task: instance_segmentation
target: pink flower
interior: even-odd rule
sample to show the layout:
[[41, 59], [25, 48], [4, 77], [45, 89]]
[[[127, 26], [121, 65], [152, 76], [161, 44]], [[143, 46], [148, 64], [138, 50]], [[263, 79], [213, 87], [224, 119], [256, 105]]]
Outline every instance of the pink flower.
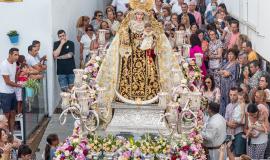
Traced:
[[184, 160], [188, 160], [188, 156], [187, 153], [183, 152], [180, 152], [180, 154], [181, 158], [179, 159]]
[[196, 152], [198, 152], [198, 147], [197, 149], [196, 145], [192, 144], [190, 147], [191, 151]]
[[193, 130], [189, 135], [190, 139], [191, 138], [196, 136], [196, 134]]
[[78, 154], [76, 158], [76, 160], [85, 160], [86, 159], [85, 155], [81, 154]]
[[196, 74], [195, 73], [194, 71], [190, 71], [189, 74], [190, 77], [192, 77]]
[[98, 73], [96, 72], [94, 72], [93, 75], [93, 77], [96, 77]]
[[123, 153], [123, 156], [126, 158], [130, 158], [131, 154], [130, 151], [127, 151]]

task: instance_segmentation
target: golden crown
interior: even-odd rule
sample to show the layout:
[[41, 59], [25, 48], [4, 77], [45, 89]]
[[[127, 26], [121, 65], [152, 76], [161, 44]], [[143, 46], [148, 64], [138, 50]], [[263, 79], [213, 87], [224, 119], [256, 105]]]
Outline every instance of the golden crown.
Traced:
[[148, 11], [152, 9], [154, 4], [154, 0], [129, 0], [130, 7], [135, 10], [138, 9], [144, 10]]

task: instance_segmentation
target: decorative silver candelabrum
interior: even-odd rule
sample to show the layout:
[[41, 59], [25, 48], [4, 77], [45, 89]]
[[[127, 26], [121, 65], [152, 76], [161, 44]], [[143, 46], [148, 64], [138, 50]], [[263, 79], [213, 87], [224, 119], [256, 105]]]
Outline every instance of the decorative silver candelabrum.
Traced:
[[93, 132], [98, 128], [99, 124], [99, 117], [96, 111], [91, 109], [89, 104], [90, 94], [90, 88], [83, 80], [84, 70], [82, 69], [74, 69], [75, 79], [74, 83], [74, 87], [72, 88], [71, 92], [62, 92], [60, 95], [62, 99], [62, 103], [61, 104], [63, 111], [61, 114], [59, 118], [60, 124], [63, 125], [66, 123], [68, 112], [70, 112], [73, 118], [80, 121], [80, 130], [81, 128], [80, 136], [84, 136], [87, 132]]
[[189, 56], [191, 45], [187, 44], [183, 44], [182, 46], [182, 50], [181, 51], [184, 58], [190, 57]]
[[103, 49], [106, 42], [106, 35], [105, 37], [106, 33], [110, 32], [107, 30], [103, 29], [99, 29], [98, 32], [98, 38], [99, 48], [102, 49]]
[[102, 124], [102, 128], [105, 129], [111, 120], [112, 118], [112, 108], [110, 104], [107, 104], [105, 98], [106, 100], [105, 92], [108, 90], [104, 87], [98, 87], [97, 90], [98, 91], [97, 104], [98, 108], [96, 110], [100, 118], [103, 122]]
[[182, 48], [180, 47], [185, 44], [185, 40], [186, 32], [184, 31], [176, 31], [175, 34], [176, 38], [175, 39], [176, 45], [178, 48]]
[[[202, 97], [200, 92], [191, 92], [188, 87], [186, 83], [181, 83], [180, 87], [182, 88], [179, 93], [178, 93], [180, 97], [174, 101], [169, 103], [167, 106], [166, 113], [161, 114], [159, 124], [165, 121], [168, 122], [168, 126], [169, 132], [166, 133], [159, 131], [160, 135], [170, 137], [175, 139], [179, 138], [180, 134], [183, 133], [188, 134], [191, 130], [193, 128], [197, 126], [197, 120], [198, 112], [200, 108], [201, 104], [201, 99]], [[173, 95], [174, 97], [174, 92]]]
[[167, 99], [168, 93], [166, 92], [160, 92], [159, 94], [158, 92], [159, 100], [159, 105], [158, 103], [159, 108], [166, 109], [167, 107]]
[[173, 85], [173, 89], [174, 88], [178, 85], [180, 80], [182, 79], [180, 78], [184, 76], [183, 75], [182, 71], [180, 67], [176, 67], [178, 68], [172, 68], [172, 74], [173, 82], [172, 80]]

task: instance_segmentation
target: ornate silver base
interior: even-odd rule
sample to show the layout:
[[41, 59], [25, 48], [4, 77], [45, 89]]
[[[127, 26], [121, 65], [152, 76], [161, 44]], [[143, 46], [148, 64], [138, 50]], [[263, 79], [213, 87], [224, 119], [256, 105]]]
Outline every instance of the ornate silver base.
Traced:
[[169, 132], [166, 126], [165, 122], [158, 124], [161, 114], [165, 113], [165, 109], [159, 108], [157, 104], [155, 105], [135, 105], [119, 103], [116, 102], [112, 104], [112, 108], [114, 109], [114, 113], [113, 118], [107, 128], [105, 132], [116, 134], [122, 133], [126, 133], [127, 132], [141, 135], [147, 133], [159, 134], [159, 131], [164, 132]]

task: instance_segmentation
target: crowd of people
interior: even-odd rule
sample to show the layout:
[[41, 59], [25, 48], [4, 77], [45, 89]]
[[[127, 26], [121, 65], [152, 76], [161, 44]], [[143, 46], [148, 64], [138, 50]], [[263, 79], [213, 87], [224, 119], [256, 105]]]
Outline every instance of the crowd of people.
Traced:
[[[172, 0], [170, 1], [156, 0], [150, 14], [156, 18], [164, 28], [165, 33], [171, 44], [174, 51], [179, 51], [176, 40], [176, 31], [185, 31], [185, 42], [191, 45], [189, 58], [195, 58], [194, 53], [199, 53], [203, 54], [203, 62], [201, 69], [204, 76], [201, 91], [204, 97], [208, 99], [209, 103], [209, 107], [206, 111], [209, 117], [205, 122], [204, 128], [202, 134], [205, 140], [204, 144], [208, 154], [209, 158], [215, 160], [224, 157], [224, 147], [230, 159], [241, 158], [248, 158], [257, 159], [268, 158], [270, 153], [269, 136], [269, 123], [270, 81], [268, 73], [262, 70], [261, 62], [262, 60], [258, 54], [253, 50], [251, 41], [248, 36], [239, 32], [239, 22], [235, 19], [231, 17], [227, 11], [226, 5], [215, 0], [208, 1], [204, 0]], [[107, 30], [106, 43], [110, 44], [120, 25], [129, 10], [129, 6], [128, 1], [122, 0], [114, 0], [111, 5], [107, 7], [104, 13], [101, 11], [95, 11], [93, 18], [86, 16], [80, 17], [77, 24], [77, 39], [80, 45], [80, 57], [82, 64], [88, 61], [98, 46], [98, 29]], [[147, 30], [148, 23], [144, 26]], [[229, 143], [225, 143], [229, 139]]]
[[0, 151], [1, 159], [6, 160], [14, 160], [18, 158], [20, 159], [27, 160], [31, 157], [32, 152], [29, 146], [21, 144], [21, 140], [20, 140], [12, 134], [14, 133], [15, 117], [22, 118], [23, 89], [22, 89], [29, 79], [39, 80], [43, 78], [43, 71], [47, 69], [45, 64], [46, 60], [46, 56], [39, 58], [40, 43], [38, 40], [34, 40], [28, 48], [28, 54], [24, 55], [21, 55], [18, 48], [11, 48], [9, 51], [8, 58], [2, 61], [0, 65], [0, 108], [4, 114], [0, 116]]
[[[230, 160], [235, 159], [261, 159], [270, 157], [269, 131], [270, 79], [268, 73], [262, 70], [261, 62], [262, 60], [258, 54], [253, 49], [252, 43], [248, 36], [239, 32], [239, 22], [230, 16], [226, 9], [226, 5], [216, 0], [155, 0], [155, 3], [150, 13], [164, 28], [165, 33], [174, 51], [179, 51], [176, 40], [176, 31], [183, 31], [185, 34], [185, 42], [191, 45], [189, 58], [194, 58], [194, 53], [201, 53], [203, 56], [203, 62], [201, 68], [203, 76], [203, 84], [201, 88], [202, 95], [208, 100], [209, 104], [205, 114], [205, 122], [202, 132], [205, 148], [208, 154], [209, 159], [213, 160], [226, 158], [226, 154]], [[99, 30], [107, 30], [105, 38], [105, 42], [104, 46], [108, 48], [122, 21], [130, 10], [128, 0], [113, 0], [112, 4], [103, 12], [99, 10], [95, 11], [93, 17], [85, 16], [81, 16], [78, 20], [76, 27], [77, 31], [77, 43], [67, 39], [66, 31], [60, 29], [57, 33], [59, 40], [54, 43], [53, 52], [53, 56], [57, 63], [57, 70], [58, 80], [62, 91], [67, 91], [72, 88], [74, 81], [73, 69], [76, 69], [74, 57], [75, 51], [75, 44], [80, 44], [80, 67], [83, 67], [96, 52], [99, 46]], [[7, 127], [1, 131], [0, 148], [4, 153], [9, 152], [11, 147], [8, 142], [7, 138], [8, 134], [13, 132], [15, 111], [17, 107], [17, 113], [21, 113], [21, 103], [15, 103], [16, 101], [21, 102], [19, 91], [25, 81], [29, 78], [37, 79], [42, 78], [41, 72], [47, 67], [43, 64], [47, 57], [38, 58], [38, 54], [40, 47], [40, 42], [34, 40], [32, 45], [28, 47], [29, 54], [26, 56], [19, 55], [19, 50], [15, 48], [11, 48], [9, 52], [9, 57], [1, 63], [0, 72], [2, 76], [0, 78], [0, 92], [1, 106], [6, 118]], [[54, 148], [56, 143], [59, 143], [57, 135], [51, 135], [48, 139], [48, 144]], [[24, 157], [32, 152], [25, 146], [21, 146], [22, 153]], [[53, 149], [47, 147], [46, 152], [46, 157], [53, 157]]]

